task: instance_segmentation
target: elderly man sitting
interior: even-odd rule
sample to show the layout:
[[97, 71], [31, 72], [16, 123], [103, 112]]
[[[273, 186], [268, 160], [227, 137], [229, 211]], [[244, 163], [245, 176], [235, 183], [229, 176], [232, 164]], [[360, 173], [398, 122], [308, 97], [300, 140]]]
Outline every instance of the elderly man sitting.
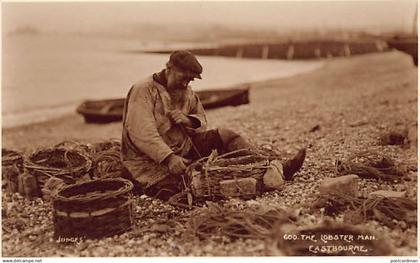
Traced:
[[[166, 200], [180, 191], [181, 174], [185, 172], [186, 166], [193, 160], [209, 155], [214, 148], [220, 153], [223, 153], [245, 148], [254, 148], [237, 133], [227, 129], [220, 129], [206, 130], [207, 121], [204, 109], [198, 97], [188, 84], [196, 78], [201, 79], [202, 67], [193, 54], [187, 51], [175, 51], [170, 56], [166, 68], [143, 81], [134, 84], [127, 95], [124, 109], [121, 153], [127, 176], [135, 181], [145, 194]], [[286, 180], [292, 179], [293, 174], [301, 168], [306, 153], [302, 149], [295, 157], [283, 164], [283, 173]]]

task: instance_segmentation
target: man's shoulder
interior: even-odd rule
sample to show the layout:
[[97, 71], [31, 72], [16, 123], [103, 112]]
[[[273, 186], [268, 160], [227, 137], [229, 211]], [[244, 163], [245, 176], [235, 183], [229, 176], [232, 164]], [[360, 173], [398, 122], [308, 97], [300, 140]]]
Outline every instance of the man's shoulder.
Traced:
[[187, 92], [188, 96], [192, 97], [197, 96], [199, 95], [190, 87], [192, 86], [188, 86], [187, 88]]
[[138, 81], [134, 83], [130, 89], [129, 94], [133, 95], [136, 94], [142, 94], [146, 93], [153, 94], [155, 91], [156, 90], [155, 83], [152, 76], [151, 76], [144, 79]]
[[137, 89], [139, 90], [144, 89], [148, 89], [154, 86], [154, 82], [152, 76], [150, 76], [144, 79], [140, 80], [139, 80], [132, 85], [132, 89]]

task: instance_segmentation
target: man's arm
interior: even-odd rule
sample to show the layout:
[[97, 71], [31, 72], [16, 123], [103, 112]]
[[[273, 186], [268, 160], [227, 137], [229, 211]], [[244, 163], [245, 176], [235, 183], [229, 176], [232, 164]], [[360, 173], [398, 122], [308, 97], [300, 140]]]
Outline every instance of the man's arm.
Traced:
[[204, 109], [197, 95], [192, 93], [190, 98], [190, 107], [189, 114], [185, 115], [181, 110], [176, 109], [169, 112], [169, 117], [174, 123], [179, 124], [183, 126], [190, 132], [200, 132], [206, 130], [207, 122], [205, 114]]
[[124, 125], [128, 132], [130, 138], [137, 148], [154, 160], [159, 163], [163, 162], [173, 152], [167, 144], [163, 140], [158, 132], [153, 114], [153, 99], [148, 88], [146, 87], [134, 87], [127, 103], [127, 113], [126, 120]]
[[204, 132], [207, 128], [207, 120], [203, 106], [197, 94], [193, 93], [193, 97], [194, 96], [192, 100], [190, 113], [186, 116], [191, 120], [192, 124], [192, 126], [190, 127], [186, 127], [188, 131], [193, 132]]

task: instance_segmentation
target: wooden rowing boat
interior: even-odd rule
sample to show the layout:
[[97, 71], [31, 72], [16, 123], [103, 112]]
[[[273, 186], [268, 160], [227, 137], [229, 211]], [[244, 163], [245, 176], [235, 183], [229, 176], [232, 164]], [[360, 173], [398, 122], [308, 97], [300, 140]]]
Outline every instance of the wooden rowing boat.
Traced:
[[[77, 107], [76, 112], [83, 115], [86, 123], [108, 123], [122, 120], [125, 98], [120, 98], [116, 99], [92, 100], [86, 100]], [[208, 90], [196, 92], [205, 109], [210, 109], [227, 106], [236, 106], [249, 103], [249, 87], [243, 87], [243, 88]]]

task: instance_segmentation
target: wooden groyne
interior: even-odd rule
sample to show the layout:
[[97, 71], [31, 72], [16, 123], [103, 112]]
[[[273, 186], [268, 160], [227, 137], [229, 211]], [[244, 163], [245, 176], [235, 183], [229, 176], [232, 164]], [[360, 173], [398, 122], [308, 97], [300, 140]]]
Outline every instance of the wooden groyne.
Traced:
[[[377, 52], [381, 52], [389, 50], [387, 43], [384, 41], [379, 40], [349, 41], [311, 41], [276, 43], [239, 44], [235, 44], [221, 45], [217, 47], [188, 49], [196, 55], [213, 56], [218, 56], [242, 58], [278, 59], [285, 59], [289, 60], [296, 59], [312, 59], [336, 57], [342, 57]], [[169, 53], [173, 51], [171, 50], [159, 51], [148, 51], [152, 53]]]

